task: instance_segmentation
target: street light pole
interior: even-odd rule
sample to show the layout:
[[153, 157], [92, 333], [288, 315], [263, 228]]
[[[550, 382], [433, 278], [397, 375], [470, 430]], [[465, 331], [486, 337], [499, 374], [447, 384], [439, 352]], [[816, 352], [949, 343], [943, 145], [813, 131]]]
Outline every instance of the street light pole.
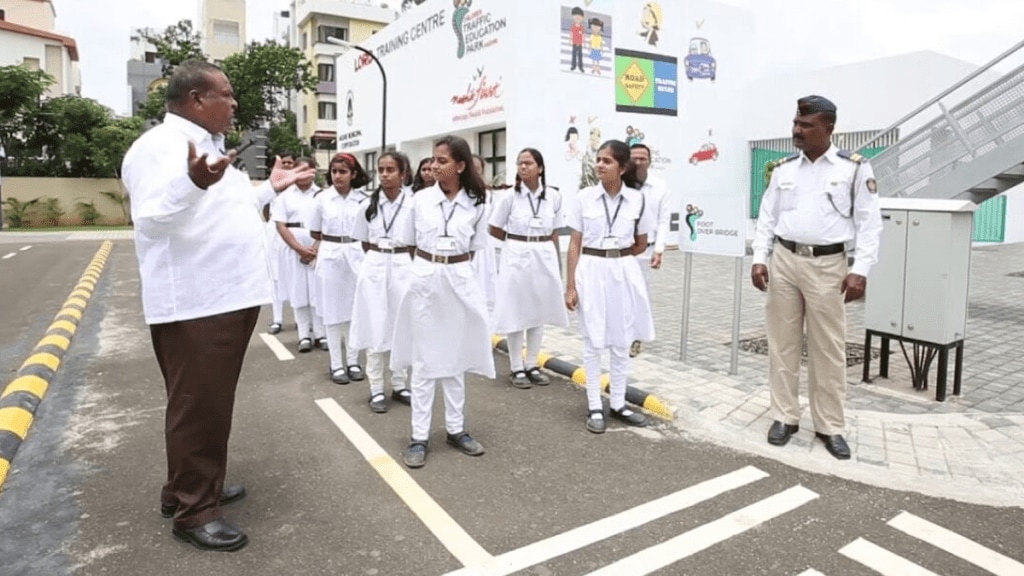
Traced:
[[[380, 154], [382, 155], [386, 152], [387, 142], [386, 134], [387, 120], [387, 100], [388, 84], [386, 72], [380, 60], [374, 55], [372, 51], [346, 41], [333, 37], [328, 37], [327, 42], [343, 47], [360, 51], [370, 57], [376, 64], [380, 71], [383, 80], [382, 101], [382, 111], [381, 144]], [[338, 70], [336, 64], [335, 79], [339, 78]]]

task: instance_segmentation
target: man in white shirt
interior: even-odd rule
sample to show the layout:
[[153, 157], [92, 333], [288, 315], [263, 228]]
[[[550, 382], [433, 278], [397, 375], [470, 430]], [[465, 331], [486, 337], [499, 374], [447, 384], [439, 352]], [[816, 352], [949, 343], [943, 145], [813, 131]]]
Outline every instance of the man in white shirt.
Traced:
[[[842, 435], [845, 428], [843, 406], [846, 391], [845, 304], [863, 297], [869, 270], [876, 261], [882, 225], [875, 180], [869, 162], [858, 154], [837, 150], [830, 141], [836, 119], [836, 105], [821, 96], [800, 98], [792, 129], [794, 146], [802, 152], [777, 163], [760, 206], [751, 275], [754, 286], [767, 293], [766, 307], [772, 422], [767, 442], [783, 446], [800, 427], [799, 378], [804, 321], [807, 325], [808, 385], [811, 414], [816, 434], [835, 458], [848, 459], [851, 453]], [[850, 242], [856, 242], [855, 262], [849, 270], [845, 244]], [[773, 248], [771, 278], [769, 283], [768, 254]]]
[[[641, 191], [646, 199], [646, 210], [651, 210], [651, 214], [656, 217], [657, 227], [649, 234], [647, 250], [637, 256], [645, 281], [649, 300], [653, 310], [653, 271], [661, 267], [664, 249], [670, 228], [670, 216], [671, 210], [667, 199], [668, 193], [666, 185], [661, 179], [649, 174], [652, 157], [649, 147], [641, 143], [636, 143], [630, 146], [631, 158], [637, 167], [637, 174], [641, 187]], [[630, 356], [635, 358], [641, 351], [641, 343], [635, 340], [630, 347]]]
[[241, 499], [246, 494], [242, 486], [223, 486], [235, 392], [244, 357], [261, 306], [271, 302], [271, 283], [266, 251], [266, 238], [260, 210], [275, 194], [303, 175], [301, 169], [285, 170], [277, 162], [269, 182], [254, 188], [247, 175], [230, 165], [237, 153], [224, 151], [224, 134], [230, 129], [237, 106], [230, 83], [218, 66], [191, 60], [178, 66], [167, 84], [167, 116], [162, 124], [145, 133], [132, 145], [123, 162], [123, 175], [131, 201], [144, 313], [168, 395], [165, 428], [168, 474], [161, 496], [161, 514], [174, 518], [173, 537], [205, 550], [238, 550], [249, 541], [242, 531], [223, 520], [220, 505]]

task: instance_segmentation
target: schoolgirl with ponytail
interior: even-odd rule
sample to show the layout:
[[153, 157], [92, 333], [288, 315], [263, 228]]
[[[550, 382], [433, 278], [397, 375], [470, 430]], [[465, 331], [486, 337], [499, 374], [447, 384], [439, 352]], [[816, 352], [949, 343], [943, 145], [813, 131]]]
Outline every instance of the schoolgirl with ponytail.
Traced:
[[[353, 229], [353, 237], [360, 241], [365, 255], [362, 269], [356, 284], [351, 333], [353, 347], [366, 350], [367, 372], [370, 388], [369, 407], [375, 413], [386, 413], [389, 408], [388, 397], [385, 393], [384, 368], [389, 362], [392, 340], [395, 334], [397, 309], [408, 288], [413, 247], [397, 241], [396, 232], [405, 227], [410, 217], [413, 193], [403, 185], [410, 170], [408, 157], [398, 152], [386, 152], [378, 160], [379, 187], [361, 205]], [[392, 372], [390, 399], [409, 406], [411, 399], [408, 370], [400, 369]]]
[[320, 284], [320, 311], [327, 329], [327, 342], [330, 355], [330, 377], [333, 382], [342, 385], [366, 379], [358, 358], [359, 348], [353, 345], [350, 330], [356, 285], [363, 258], [363, 252], [358, 241], [353, 238], [353, 225], [362, 214], [361, 205], [369, 196], [363, 189], [370, 182], [369, 177], [355, 157], [347, 153], [339, 153], [331, 159], [329, 172], [332, 185], [317, 197], [310, 223], [313, 237], [318, 241], [318, 260], [316, 269]]

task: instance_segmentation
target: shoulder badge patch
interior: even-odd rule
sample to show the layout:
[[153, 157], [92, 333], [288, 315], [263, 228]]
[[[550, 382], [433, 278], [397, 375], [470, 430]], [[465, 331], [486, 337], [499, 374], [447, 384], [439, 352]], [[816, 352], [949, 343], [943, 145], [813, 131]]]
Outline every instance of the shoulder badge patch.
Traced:
[[840, 157], [849, 160], [853, 162], [860, 163], [866, 161], [866, 158], [858, 153], [845, 150], [839, 150], [836, 154]]
[[801, 154], [796, 154], [774, 161], [774, 166], [776, 167], [783, 164], [788, 162], [799, 158]]
[[877, 181], [873, 178], [869, 178], [866, 182], [866, 187], [869, 192], [873, 194], [877, 193]]

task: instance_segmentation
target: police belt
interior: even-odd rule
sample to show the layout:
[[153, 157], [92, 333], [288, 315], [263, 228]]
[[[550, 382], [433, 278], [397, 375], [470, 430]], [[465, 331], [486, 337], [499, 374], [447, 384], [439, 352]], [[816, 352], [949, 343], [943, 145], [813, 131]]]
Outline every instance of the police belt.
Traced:
[[321, 237], [322, 240], [327, 242], [340, 243], [344, 244], [357, 242], [357, 240], [350, 237], [344, 236], [334, 236], [322, 234]]
[[367, 243], [365, 245], [368, 250], [388, 254], [396, 254], [400, 253], [412, 255], [414, 249], [410, 246], [406, 246], [391, 248], [381, 248], [378, 244]]
[[598, 249], [586, 247], [582, 247], [582, 253], [588, 255], [606, 258], [616, 258], [628, 256], [633, 256], [633, 246], [630, 247], [625, 249]]
[[507, 233], [505, 238], [509, 239], [524, 242], [540, 242], [551, 241], [551, 235], [541, 236], [530, 236]]
[[814, 257], [832, 255], [841, 253], [845, 251], [845, 244], [841, 243], [826, 245], [810, 245], [798, 243], [776, 236], [776, 241], [781, 245], [796, 254], [803, 256]]
[[464, 262], [470, 260], [470, 254], [467, 253], [449, 256], [445, 256], [432, 254], [421, 249], [417, 248], [415, 252], [416, 255], [431, 262], [445, 264], [454, 264]]

